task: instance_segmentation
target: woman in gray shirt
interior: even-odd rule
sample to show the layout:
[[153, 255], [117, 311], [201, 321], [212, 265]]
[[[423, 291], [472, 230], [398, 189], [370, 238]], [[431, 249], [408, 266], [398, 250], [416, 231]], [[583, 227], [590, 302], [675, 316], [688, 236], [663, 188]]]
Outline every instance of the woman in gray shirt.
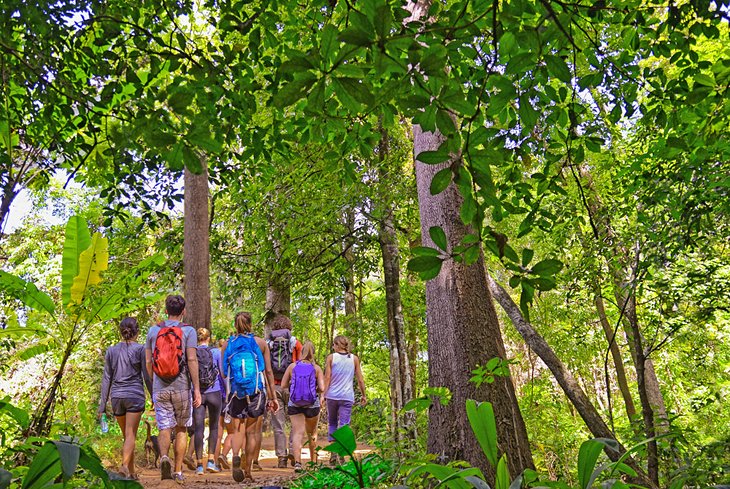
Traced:
[[122, 452], [121, 474], [127, 478], [138, 479], [134, 465], [134, 454], [136, 435], [142, 414], [145, 408], [145, 396], [143, 380], [149, 392], [151, 387], [145, 366], [145, 347], [137, 342], [139, 328], [136, 319], [128, 317], [121, 321], [119, 328], [122, 341], [111, 347], [106, 351], [101, 389], [101, 397], [98, 410], [98, 416], [105, 412], [107, 401], [111, 397], [112, 410], [122, 431], [124, 442]]

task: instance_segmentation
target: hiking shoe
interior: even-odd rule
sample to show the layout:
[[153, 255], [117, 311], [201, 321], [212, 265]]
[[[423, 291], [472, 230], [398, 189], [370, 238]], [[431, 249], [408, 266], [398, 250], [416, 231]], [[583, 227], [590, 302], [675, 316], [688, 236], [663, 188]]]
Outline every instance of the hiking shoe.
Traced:
[[277, 468], [287, 468], [287, 464], [288, 458], [286, 457], [280, 457], [282, 456], [278, 457], [278, 461]]
[[330, 466], [338, 466], [340, 463], [338, 459], [338, 455], [334, 453], [331, 453], [330, 456]]
[[227, 458], [222, 455], [218, 455], [218, 463], [219, 467], [226, 470], [230, 469], [230, 465], [227, 460]]
[[185, 455], [183, 459], [183, 463], [192, 471], [196, 471], [197, 465], [191, 456], [187, 455]]
[[184, 484], [185, 479], [182, 473], [183, 472], [177, 472], [173, 474], [173, 478], [176, 483], [180, 484]]
[[294, 472], [302, 472], [303, 470], [303, 468], [300, 462], [295, 462], [294, 465]]
[[198, 465], [196, 468], [195, 473], [197, 475], [202, 475], [205, 473], [204, 469], [202, 465]]
[[245, 477], [243, 469], [240, 467], [241, 459], [239, 456], [234, 456], [232, 460], [232, 476], [235, 481], [240, 483], [244, 481]]
[[161, 459], [160, 462], [161, 480], [172, 480], [172, 467], [171, 462], [168, 456], [164, 455]]
[[252, 464], [252, 470], [259, 471], [263, 471], [263, 469], [260, 465], [258, 461], [254, 461]]
[[294, 467], [296, 466], [296, 462], [295, 458], [293, 454], [289, 454], [288, 457], [287, 457], [292, 467]]
[[205, 469], [209, 472], [217, 473], [221, 471], [221, 469], [211, 460], [209, 460]]

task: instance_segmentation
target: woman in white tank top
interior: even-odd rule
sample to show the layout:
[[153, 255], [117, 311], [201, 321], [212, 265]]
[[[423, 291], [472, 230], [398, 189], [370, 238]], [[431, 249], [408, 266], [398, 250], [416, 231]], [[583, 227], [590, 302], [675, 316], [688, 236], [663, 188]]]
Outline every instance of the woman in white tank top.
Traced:
[[[332, 434], [339, 428], [350, 423], [352, 408], [354, 401], [354, 394], [353, 379], [357, 378], [358, 386], [362, 395], [361, 404], [366, 405], [365, 385], [359, 358], [350, 352], [350, 340], [344, 336], [336, 336], [333, 342], [334, 353], [327, 356], [325, 375], [325, 396], [327, 404], [328, 424], [328, 439], [333, 442]], [[331, 465], [339, 464], [338, 456], [332, 452], [330, 459]]]

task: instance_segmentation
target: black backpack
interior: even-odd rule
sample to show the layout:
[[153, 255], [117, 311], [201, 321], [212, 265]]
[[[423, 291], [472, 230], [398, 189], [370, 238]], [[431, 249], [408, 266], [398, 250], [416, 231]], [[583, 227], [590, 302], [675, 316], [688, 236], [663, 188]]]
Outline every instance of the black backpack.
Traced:
[[214, 360], [210, 346], [198, 346], [196, 349], [196, 353], [198, 362], [199, 378], [199, 384], [201, 393], [213, 386], [219, 374], [218, 366]]
[[281, 330], [275, 330], [270, 333], [268, 344], [270, 349], [271, 364], [273, 375], [276, 380], [281, 380], [287, 368], [292, 362], [293, 352], [291, 346], [291, 332], [285, 328]]

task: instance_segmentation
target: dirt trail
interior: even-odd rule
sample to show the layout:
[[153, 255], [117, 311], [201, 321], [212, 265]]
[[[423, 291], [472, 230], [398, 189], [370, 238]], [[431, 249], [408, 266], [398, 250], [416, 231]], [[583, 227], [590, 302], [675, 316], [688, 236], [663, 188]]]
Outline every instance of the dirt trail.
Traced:
[[[185, 483], [181, 485], [171, 480], [161, 480], [159, 469], [147, 468], [143, 465], [138, 467], [141, 485], [149, 489], [161, 489], [187, 487], [201, 489], [208, 489], [232, 487], [246, 488], [287, 487], [299, 474], [295, 474], [292, 466], [285, 469], [276, 468], [278, 460], [275, 454], [273, 436], [265, 434], [263, 438], [259, 461], [263, 471], [253, 471], [254, 483], [238, 483], [234, 481], [230, 470], [224, 470], [219, 473], [207, 473], [203, 475], [196, 475], [186, 467], [182, 467], [185, 478]], [[302, 449], [302, 462], [305, 467], [310, 460], [308, 449]], [[325, 451], [318, 451], [320, 462], [327, 463], [329, 459], [329, 453]], [[358, 447], [358, 454], [368, 453], [373, 448], [363, 445]], [[319, 444], [327, 444], [325, 435], [324, 442]]]

